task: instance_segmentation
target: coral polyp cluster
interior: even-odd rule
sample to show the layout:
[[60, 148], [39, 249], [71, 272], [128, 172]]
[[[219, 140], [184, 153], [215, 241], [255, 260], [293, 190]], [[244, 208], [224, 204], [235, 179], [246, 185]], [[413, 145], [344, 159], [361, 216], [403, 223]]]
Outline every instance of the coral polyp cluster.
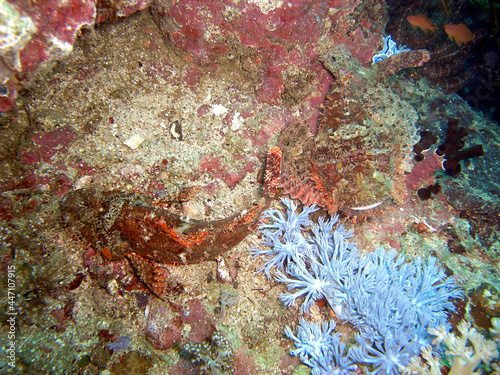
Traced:
[[266, 256], [263, 270], [272, 275], [278, 281], [286, 284], [290, 293], [280, 296], [285, 305], [292, 306], [301, 303], [301, 313], [311, 313], [313, 303], [325, 299], [337, 317], [352, 324], [358, 332], [355, 338], [356, 344], [347, 349], [335, 331], [335, 322], [319, 324], [301, 318], [296, 336], [288, 327], [285, 333], [295, 342], [296, 348], [290, 353], [300, 357], [303, 362], [313, 368], [313, 374], [357, 374], [355, 363], [368, 365], [372, 374], [397, 375], [400, 367], [408, 364], [411, 357], [418, 354], [423, 346], [430, 344], [433, 338], [426, 331], [446, 323], [448, 312], [455, 310], [452, 300], [462, 296], [453, 278], [446, 276], [444, 271], [438, 266], [436, 258], [431, 257], [425, 261], [419, 258], [407, 263], [404, 257], [393, 250], [386, 251], [380, 248], [368, 254], [361, 254], [355, 244], [349, 240], [354, 234], [342, 225], [337, 226], [338, 215], [329, 219], [321, 218], [313, 226], [308, 216], [318, 208], [309, 206], [299, 213], [295, 212], [296, 206], [289, 200], [281, 199], [287, 208], [286, 217], [277, 210], [271, 210], [265, 215], [274, 222], [262, 226], [265, 242], [272, 250], [253, 249], [253, 254]]
[[215, 331], [210, 341], [203, 341], [197, 344], [189, 343], [185, 345], [183, 349], [187, 355], [191, 358], [193, 363], [199, 368], [202, 374], [218, 374], [222, 375], [231, 373], [232, 364], [234, 359], [233, 349], [229, 341], [219, 332], [219, 331]]
[[434, 345], [441, 345], [440, 350], [433, 351], [436, 347], [427, 346], [422, 349], [423, 362], [420, 357], [415, 356], [405, 370], [405, 374], [432, 375], [438, 375], [442, 374], [441, 367], [441, 363], [446, 363], [449, 368], [449, 375], [467, 375], [478, 374], [475, 371], [481, 362], [488, 364], [493, 360], [498, 358], [498, 351], [496, 341], [488, 340], [482, 335], [468, 322], [464, 320], [459, 323], [457, 327], [459, 334], [451, 333], [449, 329], [442, 325], [436, 328], [429, 328], [429, 333], [437, 338], [433, 342]]

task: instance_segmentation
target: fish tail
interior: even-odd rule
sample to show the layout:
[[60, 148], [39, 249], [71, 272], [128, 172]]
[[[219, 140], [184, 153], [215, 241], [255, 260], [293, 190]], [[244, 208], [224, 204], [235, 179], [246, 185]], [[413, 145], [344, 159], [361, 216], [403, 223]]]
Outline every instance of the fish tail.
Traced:
[[265, 173], [264, 182], [263, 192], [273, 198], [276, 194], [277, 188], [280, 181], [281, 167], [281, 150], [277, 147], [271, 147], [268, 152], [266, 160], [266, 169]]

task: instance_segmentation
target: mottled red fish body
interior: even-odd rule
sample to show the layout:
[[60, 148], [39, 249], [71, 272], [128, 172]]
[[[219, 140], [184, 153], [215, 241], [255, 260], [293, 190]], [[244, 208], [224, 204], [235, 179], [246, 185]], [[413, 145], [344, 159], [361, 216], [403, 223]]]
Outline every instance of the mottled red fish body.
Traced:
[[279, 180], [281, 156], [278, 148], [269, 150], [263, 196], [241, 212], [221, 220], [207, 222], [195, 220], [187, 221], [162, 209], [154, 207], [151, 198], [140, 194], [111, 191], [106, 192], [95, 189], [76, 190], [68, 194], [61, 203], [61, 212], [64, 222], [71, 228], [76, 231], [95, 249], [107, 249], [111, 254], [112, 260], [124, 258], [127, 254], [133, 253], [155, 262], [166, 264], [187, 264], [215, 258], [235, 246], [257, 227], [262, 214], [270, 205]]

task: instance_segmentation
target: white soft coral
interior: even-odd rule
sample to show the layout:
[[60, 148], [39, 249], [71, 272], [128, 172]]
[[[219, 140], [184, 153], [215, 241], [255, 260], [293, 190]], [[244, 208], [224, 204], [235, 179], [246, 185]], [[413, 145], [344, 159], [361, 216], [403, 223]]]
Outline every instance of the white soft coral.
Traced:
[[[432, 343], [436, 345], [444, 344], [445, 350], [445, 354], [448, 358], [451, 365], [449, 375], [467, 375], [480, 374], [473, 372], [481, 362], [488, 364], [494, 359], [498, 357], [498, 353], [496, 345], [494, 341], [487, 340], [472, 327], [470, 323], [464, 320], [457, 327], [461, 336], [456, 336], [443, 326], [435, 328], [429, 328], [428, 332], [436, 337]], [[439, 359], [432, 355], [432, 348], [428, 346], [422, 349], [422, 357], [428, 363], [423, 365], [420, 358], [413, 358], [410, 363], [406, 368], [406, 374], [422, 374], [441, 375]]]

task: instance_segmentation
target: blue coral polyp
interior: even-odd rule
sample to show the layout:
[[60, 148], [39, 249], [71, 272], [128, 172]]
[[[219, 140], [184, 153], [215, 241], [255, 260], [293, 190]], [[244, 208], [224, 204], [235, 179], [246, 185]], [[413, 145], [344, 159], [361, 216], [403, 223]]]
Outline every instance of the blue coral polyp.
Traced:
[[[420, 353], [421, 348], [432, 341], [426, 330], [447, 323], [447, 313], [454, 310], [452, 298], [461, 298], [462, 294], [452, 277], [447, 277], [442, 269], [438, 267], [436, 258], [432, 257], [423, 262], [419, 257], [409, 263], [394, 250], [377, 249], [371, 253], [360, 254], [355, 244], [348, 240], [354, 235], [341, 225], [336, 226], [338, 217], [334, 216], [329, 220], [319, 219], [315, 225], [308, 217], [315, 207], [305, 207], [301, 213], [295, 213], [296, 207], [290, 200], [281, 199], [287, 208], [286, 217], [278, 210], [269, 210], [264, 215], [272, 220], [261, 227], [268, 250], [252, 249], [253, 255], [263, 255], [265, 264], [261, 269], [269, 276], [286, 284], [291, 293], [282, 295], [283, 302], [289, 306], [301, 303], [301, 313], [308, 313], [313, 303], [324, 298], [339, 318], [348, 322], [358, 331], [355, 345], [346, 350], [345, 344], [340, 341], [338, 333], [334, 333], [335, 323], [313, 323], [301, 318], [296, 336], [289, 327], [285, 330], [286, 335], [294, 341], [297, 349], [290, 354], [299, 356], [304, 363], [313, 368], [313, 374], [356, 374], [356, 364], [368, 365], [373, 374], [399, 375], [399, 368], [408, 364], [411, 357]], [[285, 237], [294, 237], [292, 243], [301, 244], [283, 254], [283, 242]]]

